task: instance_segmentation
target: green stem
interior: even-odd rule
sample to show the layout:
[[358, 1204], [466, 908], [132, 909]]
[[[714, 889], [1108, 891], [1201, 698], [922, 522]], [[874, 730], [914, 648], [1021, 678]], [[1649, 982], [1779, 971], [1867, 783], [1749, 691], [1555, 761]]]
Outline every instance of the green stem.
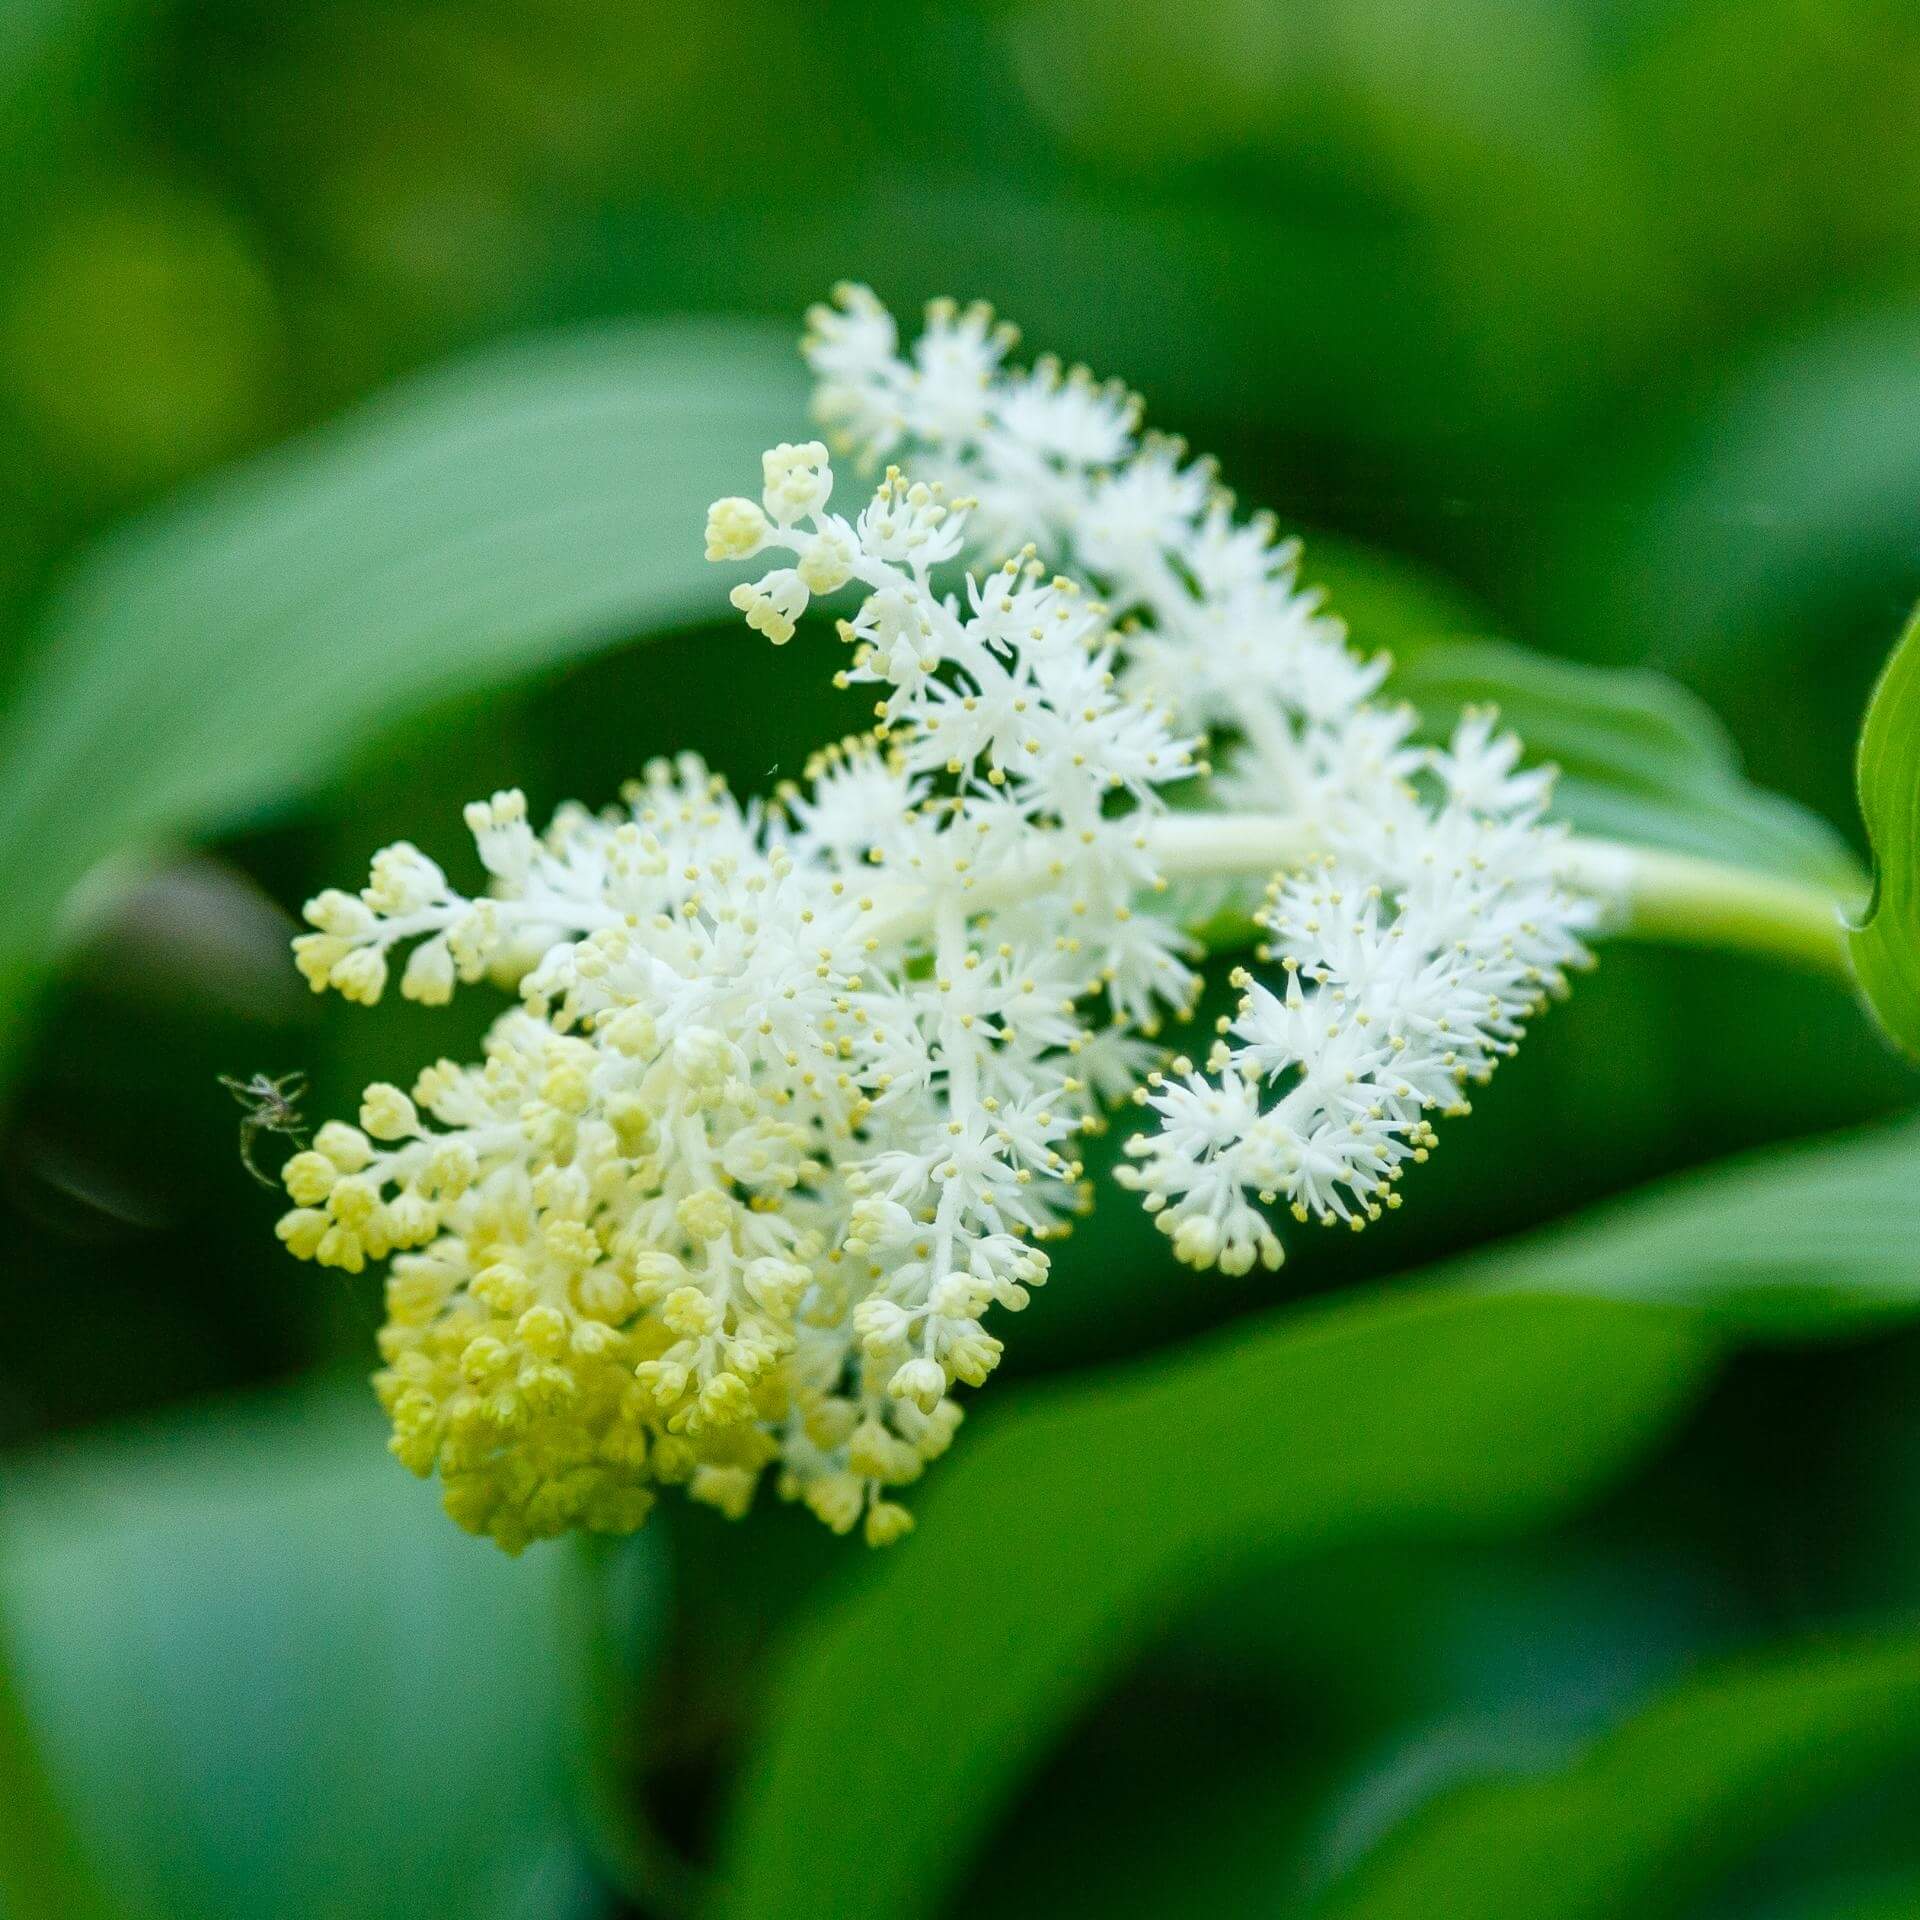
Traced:
[[[1747, 952], [1809, 968], [1851, 982], [1852, 973], [1846, 938], [1847, 911], [1858, 904], [1823, 886], [1704, 858], [1597, 838], [1574, 837], [1564, 844], [1563, 875], [1569, 885], [1602, 901], [1609, 913], [1605, 933], [1657, 942]], [[1161, 816], [1148, 831], [1156, 863], [1169, 878], [1243, 873], [1259, 874], [1298, 864], [1314, 843], [1297, 816], [1195, 814]]]
[[[1628, 843], [1576, 836], [1563, 843], [1562, 874], [1569, 885], [1604, 904], [1606, 935], [1758, 954], [1852, 981], [1845, 917], [1859, 903], [1823, 886], [1713, 860]], [[1295, 867], [1323, 845], [1310, 822], [1297, 815], [1193, 811], [1158, 814], [1142, 828], [1142, 844], [1157, 870], [1169, 880], [1229, 877], [1259, 878]], [[1001, 907], [1062, 885], [1077, 849], [1056, 836], [1042, 834], [983, 881], [966, 881], [958, 899], [970, 913]], [[881, 885], [876, 888], [876, 911], [868, 930], [879, 945], [932, 935], [939, 892], [921, 885]], [[1250, 932], [1237, 913], [1217, 925], [1195, 930], [1210, 944], [1230, 944]]]
[[1569, 878], [1613, 901], [1619, 918], [1613, 932], [1651, 941], [1745, 952], [1811, 969], [1850, 983], [1853, 977], [1846, 934], [1849, 910], [1857, 904], [1822, 886], [1684, 854], [1606, 842], [1576, 840], [1570, 844]]

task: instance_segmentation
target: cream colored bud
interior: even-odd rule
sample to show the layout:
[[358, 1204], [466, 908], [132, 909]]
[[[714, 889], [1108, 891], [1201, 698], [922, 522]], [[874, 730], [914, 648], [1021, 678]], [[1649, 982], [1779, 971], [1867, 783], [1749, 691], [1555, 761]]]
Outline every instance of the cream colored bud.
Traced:
[[676, 1210], [676, 1218], [692, 1240], [701, 1242], [717, 1240], [727, 1236], [732, 1223], [734, 1208], [727, 1195], [715, 1186], [698, 1190], [681, 1201]]
[[325, 1199], [340, 1175], [340, 1169], [324, 1153], [308, 1150], [294, 1154], [281, 1169], [281, 1180], [290, 1197], [301, 1207], [311, 1207]]
[[373, 1157], [373, 1148], [366, 1135], [360, 1129], [338, 1121], [329, 1121], [320, 1128], [315, 1139], [315, 1149], [343, 1173], [357, 1173], [368, 1165]]
[[914, 1517], [908, 1509], [896, 1502], [876, 1501], [868, 1511], [864, 1533], [868, 1545], [877, 1548], [893, 1544], [913, 1530]]
[[707, 560], [714, 562], [745, 559], [758, 552], [765, 545], [771, 531], [766, 514], [758, 504], [742, 497], [734, 496], [716, 500], [709, 508], [705, 531]]
[[378, 1082], [368, 1085], [363, 1094], [359, 1118], [362, 1129], [374, 1139], [388, 1141], [411, 1137], [420, 1131], [419, 1118], [413, 1102], [405, 1092], [390, 1083]]
[[799, 444], [783, 443], [763, 454], [763, 501], [767, 514], [782, 528], [821, 511], [830, 497], [833, 479], [826, 447], [819, 440]]
[[894, 1373], [888, 1384], [888, 1391], [893, 1397], [909, 1401], [925, 1413], [930, 1413], [945, 1395], [948, 1383], [945, 1371], [937, 1361], [921, 1357], [903, 1363]]
[[370, 1006], [377, 1003], [383, 994], [388, 978], [387, 960], [378, 947], [367, 945], [353, 949], [337, 960], [331, 968], [331, 984], [348, 1001]]
[[433, 938], [415, 947], [409, 956], [400, 982], [403, 998], [425, 1006], [439, 1006], [451, 1001], [456, 981], [456, 968], [448, 943], [444, 938]]
[[818, 534], [801, 550], [795, 570], [804, 586], [813, 594], [831, 594], [846, 584], [852, 575], [856, 554], [851, 538], [835, 524]]

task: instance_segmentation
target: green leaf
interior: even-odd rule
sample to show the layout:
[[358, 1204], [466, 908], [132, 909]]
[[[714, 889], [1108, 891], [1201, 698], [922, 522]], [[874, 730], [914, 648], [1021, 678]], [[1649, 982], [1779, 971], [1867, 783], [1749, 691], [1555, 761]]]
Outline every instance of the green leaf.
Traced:
[[587, 1726], [580, 1561], [555, 1550], [510, 1563], [446, 1525], [432, 1496], [386, 1457], [363, 1389], [347, 1395], [306, 1391], [11, 1465], [0, 1513], [0, 1592], [23, 1695], [52, 1780], [122, 1912], [158, 1920], [437, 1920], [547, 1920], [593, 1910], [574, 1854], [570, 1809]]
[[60, 914], [78, 881], [100, 866], [254, 820], [333, 777], [398, 717], [437, 699], [500, 684], [642, 632], [656, 632], [724, 608], [724, 581], [703, 561], [702, 518], [711, 497], [753, 485], [761, 449], [805, 420], [800, 369], [788, 343], [758, 327], [708, 323], [609, 329], [537, 340], [418, 379], [104, 544], [83, 565], [47, 615], [37, 663], [0, 726], [0, 889], [9, 905], [0, 927], [1, 1058], [18, 1039], [22, 996], [47, 964]]
[[1908, 1635], [1772, 1656], [1689, 1681], [1544, 1776], [1479, 1780], [1448, 1790], [1397, 1829], [1309, 1911], [1323, 1920], [1611, 1920], [1673, 1912], [1681, 1896], [1800, 1814], [1892, 1764], [1920, 1755], [1920, 1641]]
[[1838, 1137], [1768, 1149], [1670, 1180], [1561, 1226], [1462, 1262], [1461, 1271], [1480, 1286], [1651, 1301], [1700, 1309], [1720, 1328], [1743, 1337], [1807, 1338], [1845, 1335], [1920, 1313], [1920, 1217], [1912, 1202], [1920, 1183], [1920, 1124], [1907, 1120]]
[[1347, 628], [1352, 645], [1366, 654], [1386, 652], [1399, 659], [1432, 642], [1433, 636], [1481, 630], [1487, 619], [1486, 610], [1450, 583], [1425, 568], [1380, 551], [1316, 532], [1306, 537], [1301, 565], [1302, 582], [1323, 594], [1326, 611], [1337, 616]]
[[13, 1920], [125, 1920], [109, 1902], [63, 1803], [46, 1774], [32, 1727], [13, 1675], [10, 1649], [0, 1644], [0, 1805], [8, 1810], [0, 1822], [0, 1912]]
[[1413, 1292], [1383, 1301], [1313, 1310], [1115, 1378], [1032, 1395], [964, 1449], [928, 1491], [918, 1536], [801, 1641], [775, 1692], [727, 1861], [728, 1912], [744, 1920], [852, 1911], [905, 1916], [929, 1911], [1023, 1768], [1141, 1642], [1246, 1554], [1409, 1536], [1455, 1536], [1526, 1523], [1578, 1500], [1654, 1433], [1701, 1380], [1710, 1349], [1682, 1315], [1613, 1303]]
[[1859, 746], [1857, 789], [1875, 860], [1874, 891], [1863, 922], [1849, 933], [1849, 949], [1857, 980], [1872, 1011], [1893, 1041], [1908, 1055], [1920, 1059], [1920, 616], [1915, 616], [1894, 649], [1871, 698]]
[[1830, 1887], [1815, 1897], [1802, 1897], [1766, 1911], [1765, 1920], [1909, 1920], [1920, 1911], [1920, 1873], [1889, 1876], [1855, 1877], [1839, 1887]]
[[[869, 1889], [876, 1910], [925, 1911], [1027, 1763], [1143, 1640], [1255, 1549], [1269, 1560], [1354, 1541], [1468, 1535], [1561, 1509], [1612, 1471], [1683, 1399], [1719, 1338], [1840, 1334], [1920, 1311], [1920, 1236], [1910, 1199], [1920, 1168], [1920, 1126], [1907, 1122], [1778, 1149], [1673, 1181], [1574, 1223], [1456, 1263], [1439, 1279], [1375, 1302], [1311, 1309], [1116, 1380], [1039, 1393], [999, 1415], [930, 1482], [918, 1535], [795, 1644], [741, 1807], [733, 1865], [738, 1920], [772, 1920]], [[1576, 1310], [1605, 1296], [1622, 1316], [1588, 1322]], [[1482, 1318], [1477, 1302], [1506, 1301], [1517, 1319]]]
[[24, 207], [42, 206], [47, 164], [58, 159], [79, 122], [113, 94], [126, 68], [141, 56], [160, 14], [147, 0], [12, 0], [0, 13], [0, 159], [0, 223], [12, 219]]
[[1401, 642], [1388, 688], [1420, 709], [1424, 737], [1442, 739], [1464, 707], [1493, 704], [1521, 739], [1528, 764], [1556, 763], [1562, 776], [1555, 794], [1554, 812], [1582, 832], [1690, 853], [1851, 891], [1864, 888], [1857, 861], [1831, 827], [1808, 810], [1745, 781], [1734, 745], [1708, 707], [1674, 682], [1646, 671], [1580, 665], [1502, 642], [1434, 636]]

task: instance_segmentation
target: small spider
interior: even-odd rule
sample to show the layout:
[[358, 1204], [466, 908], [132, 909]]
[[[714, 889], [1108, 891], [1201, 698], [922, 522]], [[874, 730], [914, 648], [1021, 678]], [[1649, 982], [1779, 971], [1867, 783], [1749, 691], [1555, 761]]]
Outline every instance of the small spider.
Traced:
[[256, 1181], [271, 1190], [279, 1191], [280, 1183], [261, 1169], [253, 1156], [261, 1134], [284, 1135], [296, 1149], [304, 1147], [306, 1130], [297, 1109], [306, 1089], [307, 1075], [295, 1070], [276, 1079], [260, 1072], [243, 1081], [227, 1075], [216, 1076], [244, 1110], [239, 1126], [239, 1152], [243, 1165]]

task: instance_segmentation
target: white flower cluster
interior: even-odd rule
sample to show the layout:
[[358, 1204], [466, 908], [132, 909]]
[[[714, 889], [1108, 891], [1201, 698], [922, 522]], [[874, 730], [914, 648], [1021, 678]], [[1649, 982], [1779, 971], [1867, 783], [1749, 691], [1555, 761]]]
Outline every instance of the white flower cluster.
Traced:
[[[436, 1063], [411, 1088], [370, 1087], [357, 1126], [330, 1125], [288, 1164], [282, 1237], [297, 1255], [351, 1270], [391, 1257], [380, 1391], [406, 1464], [442, 1476], [454, 1516], [509, 1548], [569, 1528], [630, 1529], [665, 1482], [737, 1515], [765, 1472], [832, 1527], [890, 1541], [911, 1523], [894, 1495], [946, 1446], [961, 1415], [952, 1389], [981, 1384], [1001, 1356], [988, 1309], [1018, 1310], [1048, 1270], [1043, 1244], [1087, 1201], [1075, 1140], [1129, 1093], [1158, 1116], [1124, 1171], [1187, 1261], [1239, 1270], [1281, 1255], [1262, 1205], [1361, 1224], [1432, 1141], [1429, 1119], [1512, 1048], [1523, 1018], [1579, 961], [1589, 910], [1559, 885], [1543, 776], [1517, 771], [1517, 746], [1471, 715], [1442, 754], [1412, 745], [1412, 715], [1369, 703], [1382, 675], [1296, 585], [1294, 551], [1233, 507], [1175, 441], [1138, 438], [1138, 403], [1081, 373], [1005, 368], [1011, 336], [982, 309], [937, 305], [910, 356], [873, 296], [850, 289], [812, 321], [821, 417], [862, 460], [902, 455], [851, 518], [835, 512], [827, 447], [813, 441], [768, 452], [760, 495], [713, 504], [707, 557], [775, 562], [731, 594], [752, 628], [782, 645], [815, 598], [850, 592], [841, 683], [875, 690], [873, 731], [825, 750], [769, 807], [739, 803], [694, 759], [655, 764], [610, 813], [566, 809], [538, 836], [512, 792], [467, 810], [491, 891], [468, 899], [411, 845], [381, 852], [363, 891], [318, 896], [296, 954], [311, 985], [371, 1003], [403, 948], [402, 993], [431, 1005], [486, 976], [518, 987], [476, 1066]], [[1149, 1037], [1197, 998], [1188, 925], [1197, 876], [1273, 877], [1260, 918], [1273, 985], [1236, 973], [1243, 995], [1202, 1075], [1183, 1059], [1161, 1074]], [[1087, 585], [1041, 565], [1034, 539]]]
[[1411, 710], [1372, 703], [1390, 663], [1360, 658], [1297, 577], [1298, 552], [1263, 515], [1240, 521], [1206, 461], [1189, 462], [1179, 441], [1138, 434], [1139, 403], [1117, 386], [1045, 361], [1026, 371], [1005, 365], [1014, 336], [984, 308], [935, 303], [922, 336], [904, 353], [892, 317], [865, 288], [847, 287], [809, 316], [818, 412], [849, 452], [893, 456], [980, 497], [975, 523], [1003, 539], [1037, 536], [1107, 598], [1124, 630], [1124, 679], [1169, 708], [1181, 728], [1211, 737], [1220, 767], [1207, 799], [1226, 812], [1276, 811], [1309, 824], [1319, 857], [1269, 888], [1260, 958], [1284, 969], [1281, 993], [1236, 974], [1245, 997], [1209, 1059], [1210, 1083], [1184, 1062], [1137, 1096], [1161, 1118], [1158, 1133], [1129, 1143], [1138, 1163], [1120, 1176], [1142, 1190], [1182, 1260], [1240, 1271], [1281, 1260], [1281, 1245], [1258, 1206], [1284, 1201], [1301, 1221], [1376, 1218], [1406, 1160], [1427, 1157], [1431, 1112], [1463, 1112], [1462, 1083], [1484, 1078], [1546, 995], [1563, 991], [1597, 911], [1558, 882], [1559, 833], [1540, 824], [1551, 776], [1517, 769], [1520, 747], [1483, 713], [1464, 716], [1447, 751], [1418, 749]]
[[564, 813], [538, 838], [516, 793], [468, 809], [493, 897], [469, 901], [411, 846], [383, 851], [362, 894], [319, 896], [297, 956], [312, 984], [377, 998], [396, 945], [411, 943], [401, 991], [430, 1002], [489, 972], [519, 973], [520, 1006], [496, 1024], [481, 1068], [431, 1067], [412, 1090], [370, 1088], [359, 1128], [331, 1127], [289, 1165], [282, 1237], [297, 1254], [351, 1269], [394, 1252], [381, 1388], [407, 1463], [442, 1474], [455, 1516], [511, 1547], [569, 1526], [631, 1527], [662, 1479], [737, 1513], [766, 1465], [829, 1525], [891, 1539], [907, 1516], [887, 1495], [944, 1447], [960, 1415], [950, 1389], [983, 1382], [1002, 1352], [982, 1316], [1021, 1307], [1048, 1267], [1040, 1244], [1083, 1202], [1074, 1139], [1144, 1072], [1148, 1049], [1129, 1030], [1195, 990], [1177, 929], [1134, 905], [1156, 882], [1143, 831], [1161, 786], [1194, 774], [1194, 752], [1146, 699], [1120, 689], [1104, 610], [1024, 557], [969, 583], [965, 605], [935, 591], [930, 572], [961, 548], [964, 511], [891, 474], [853, 521], [832, 514], [826, 449], [812, 442], [768, 453], [761, 499], [719, 501], [707, 530], [713, 558], [778, 551], [786, 563], [733, 595], [754, 626], [783, 641], [812, 596], [858, 584], [848, 679], [880, 689], [876, 734], [825, 752], [772, 814], [741, 806], [696, 761], [654, 766], [616, 814]]

